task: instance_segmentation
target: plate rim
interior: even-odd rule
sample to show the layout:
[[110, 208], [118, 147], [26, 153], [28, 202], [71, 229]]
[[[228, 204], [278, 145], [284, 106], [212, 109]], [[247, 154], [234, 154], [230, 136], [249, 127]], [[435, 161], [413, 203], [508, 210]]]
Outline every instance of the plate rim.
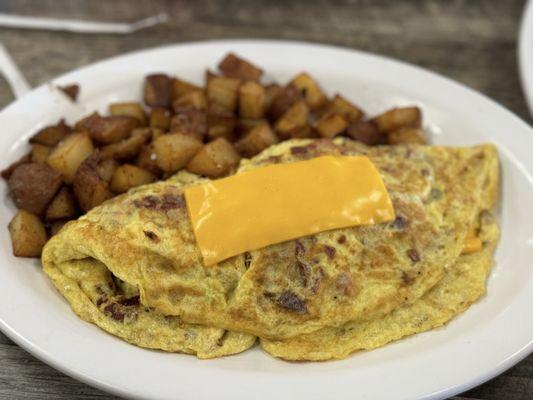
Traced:
[[530, 114], [533, 115], [533, 72], [527, 72], [529, 71], [533, 71], [533, 0], [528, 0], [524, 6], [518, 33], [518, 41], [517, 52], [519, 75], [523, 96], [524, 95]]

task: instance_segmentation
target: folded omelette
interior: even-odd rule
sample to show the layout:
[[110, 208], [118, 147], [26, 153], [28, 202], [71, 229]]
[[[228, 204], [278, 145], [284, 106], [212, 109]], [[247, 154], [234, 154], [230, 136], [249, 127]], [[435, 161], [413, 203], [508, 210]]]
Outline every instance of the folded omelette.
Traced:
[[[366, 155], [378, 169], [394, 206], [396, 218], [393, 222], [327, 231], [244, 253], [208, 267], [204, 265], [194, 237], [183, 194], [184, 188], [205, 179], [183, 171], [168, 180], [136, 188], [101, 205], [79, 219], [68, 224], [44, 246], [42, 258], [44, 271], [80, 317], [129, 342], [143, 347], [194, 354], [201, 358], [211, 358], [241, 352], [252, 346], [258, 336], [264, 350], [275, 356], [293, 360], [322, 360], [345, 357], [353, 351], [378, 347], [396, 339], [442, 325], [466, 308], [483, 294], [498, 236], [498, 228], [490, 213], [498, 194], [498, 160], [495, 148], [491, 145], [462, 148], [411, 145], [367, 147], [347, 139], [327, 140], [292, 140], [273, 146], [251, 160], [243, 160], [237, 173], [275, 163], [288, 163], [324, 155]], [[465, 238], [473, 229], [482, 242], [481, 251], [462, 255]]]

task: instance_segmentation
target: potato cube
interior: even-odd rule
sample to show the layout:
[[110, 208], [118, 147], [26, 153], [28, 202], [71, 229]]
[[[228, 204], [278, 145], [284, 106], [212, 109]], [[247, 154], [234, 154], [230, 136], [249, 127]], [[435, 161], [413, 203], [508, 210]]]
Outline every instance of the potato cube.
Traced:
[[148, 171], [136, 166], [129, 164], [124, 164], [117, 168], [114, 173], [110, 183], [110, 189], [115, 193], [123, 193], [134, 187], [135, 187], [155, 181], [155, 176]]
[[146, 76], [144, 87], [144, 100], [145, 104], [151, 107], [157, 107], [170, 108], [173, 98], [173, 80], [168, 75], [162, 74], [153, 74]]
[[223, 138], [218, 138], [204, 146], [190, 161], [187, 166], [187, 171], [212, 178], [217, 178], [227, 174], [239, 164], [240, 156], [231, 143]]
[[245, 136], [235, 143], [235, 148], [245, 157], [249, 158], [255, 156], [268, 147], [279, 142], [278, 138], [271, 128], [269, 124], [263, 123], [250, 130]]
[[44, 145], [37, 143], [33, 143], [32, 145], [31, 143], [32, 150], [31, 157], [31, 161], [35, 163], [44, 164], [52, 150], [52, 147]]
[[424, 135], [421, 129], [415, 128], [403, 128], [398, 130], [391, 132], [387, 135], [388, 137], [389, 144], [393, 145], [408, 144], [422, 144], [422, 145], [427, 143]]
[[149, 125], [151, 128], [155, 128], [160, 129], [167, 132], [170, 126], [171, 115], [170, 111], [164, 108], [152, 108], [150, 115], [150, 120]]
[[219, 77], [214, 77], [209, 80], [207, 87], [207, 95], [209, 103], [216, 103], [227, 111], [233, 112], [236, 110], [238, 103], [238, 92], [241, 80], [233, 78]]
[[263, 71], [259, 68], [248, 61], [238, 57], [234, 53], [230, 53], [219, 63], [218, 67], [219, 69], [225, 77], [237, 78], [243, 80], [249, 80], [258, 81], [261, 77]]
[[57, 234], [69, 221], [70, 220], [54, 220], [56, 221], [51, 221], [49, 224], [49, 230], [50, 236], [53, 236]]
[[[276, 120], [281, 116], [291, 107], [296, 103], [302, 100], [302, 95], [300, 91], [296, 86], [292, 85], [288, 85], [281, 89], [277, 91], [277, 92], [270, 102], [270, 107], [267, 108], [268, 114], [271, 119]], [[268, 104], [268, 100], [264, 103]], [[268, 87], [267, 92], [268, 94]]]
[[265, 86], [264, 111], [265, 114], [268, 113], [274, 100], [277, 95], [281, 92], [282, 88], [280, 85], [274, 83]]
[[151, 130], [148, 128], [138, 128], [132, 132], [131, 136], [119, 142], [110, 144], [102, 147], [100, 150], [100, 157], [103, 159], [108, 159], [113, 158], [119, 160], [125, 160], [136, 156], [144, 144], [149, 141], [152, 136]]
[[358, 121], [352, 123], [348, 126], [347, 133], [348, 136], [353, 139], [361, 142], [367, 145], [372, 146], [380, 144], [384, 144], [388, 141], [385, 135], [379, 131], [375, 123], [371, 121]]
[[111, 115], [116, 116], [125, 116], [137, 118], [140, 122], [142, 126], [146, 126], [147, 121], [146, 116], [141, 104], [134, 102], [124, 102], [122, 103], [114, 103], [109, 106], [109, 110]]
[[100, 178], [105, 181], [108, 182], [110, 181], [116, 169], [119, 165], [117, 161], [111, 158], [112, 159], [104, 159], [97, 163], [96, 170]]
[[14, 170], [20, 165], [30, 163], [31, 161], [31, 153], [30, 153], [23, 156], [19, 159], [11, 164], [5, 169], [1, 171], [1, 175], [5, 180], [9, 179]]
[[239, 113], [241, 117], [255, 119], [262, 118], [264, 111], [265, 89], [259, 83], [252, 81], [247, 81], [239, 87]]
[[135, 164], [140, 167], [149, 171], [158, 177], [163, 171], [157, 166], [157, 158], [155, 152], [155, 147], [152, 142], [148, 144], [143, 146], [140, 151], [136, 159]]
[[12, 243], [13, 255], [20, 257], [40, 257], [42, 249], [47, 240], [47, 235], [45, 227], [42, 221], [35, 215], [23, 210], [19, 210], [8, 226]]
[[348, 125], [347, 121], [341, 114], [335, 113], [330, 113], [332, 114], [327, 114], [320, 118], [320, 119], [316, 124], [315, 128], [321, 137], [328, 138], [332, 138], [338, 135], [343, 133], [346, 129]]
[[73, 195], [71, 191], [68, 187], [63, 187], [56, 195], [48, 207], [46, 211], [45, 218], [48, 221], [52, 220], [65, 219], [72, 219], [76, 217], [78, 213], [76, 202]]
[[207, 98], [205, 92], [197, 90], [198, 91], [193, 91], [184, 95], [177, 99], [173, 102], [173, 106], [174, 110], [178, 109], [187, 108], [192, 108], [196, 110], [200, 110], [202, 111], [207, 109]]
[[290, 83], [300, 90], [308, 106], [312, 110], [317, 110], [325, 104], [327, 100], [326, 96], [318, 84], [309, 74], [305, 73], [299, 73]]
[[202, 91], [202, 88], [196, 85], [186, 81], [178, 78], [174, 78], [173, 83], [173, 100], [176, 100], [192, 92]]
[[153, 142], [157, 166], [162, 170], [166, 172], [175, 172], [185, 167], [195, 154], [199, 151], [203, 143], [193, 136], [176, 133], [177, 134], [168, 134], [160, 136]]
[[58, 144], [67, 134], [71, 133], [72, 129], [67, 125], [63, 119], [55, 125], [51, 125], [44, 128], [40, 130], [29, 139], [30, 143], [37, 143], [48, 146], [54, 146]]
[[109, 184], [100, 177], [97, 170], [99, 159], [98, 153], [94, 153], [83, 162], [78, 169], [74, 177], [73, 186], [74, 193], [78, 201], [80, 207], [83, 212], [87, 212], [113, 196], [113, 195], [109, 189]]
[[236, 127], [237, 120], [233, 112], [228, 111], [216, 103], [213, 103], [209, 105], [207, 116], [208, 130], [208, 138], [211, 140], [221, 137], [223, 137], [230, 141], [234, 141], [236, 138], [235, 126]]
[[87, 132], [96, 141], [105, 144], [117, 142], [124, 139], [129, 136], [132, 130], [141, 126], [140, 122], [137, 118], [126, 116], [113, 116], [103, 117], [96, 113], [93, 114], [83, 119], [76, 124], [76, 130]]
[[201, 111], [190, 108], [182, 108], [180, 109], [176, 109], [176, 115], [172, 117], [171, 121], [170, 132], [175, 133], [180, 133], [195, 136], [198, 140], [202, 141], [207, 134], [208, 130], [207, 118], [206, 113]]
[[89, 155], [93, 153], [94, 149], [91, 139], [86, 133], [75, 133], [68, 136], [55, 147], [50, 154], [46, 162], [51, 167], [62, 174], [63, 178], [66, 183], [71, 183], [78, 168], [81, 164]]
[[363, 111], [348, 100], [337, 93], [334, 98], [326, 105], [322, 114], [338, 113], [342, 115], [350, 122], [354, 122], [358, 121], [364, 117]]
[[411, 107], [393, 108], [379, 115], [373, 119], [380, 131], [386, 133], [398, 130], [401, 128], [421, 128], [421, 110], [417, 107], [413, 106]]
[[236, 130], [239, 135], [243, 136], [247, 133], [252, 129], [260, 125], [264, 124], [268, 124], [268, 120], [264, 119], [265, 118], [257, 119], [248, 119], [240, 118], [237, 122], [236, 126]]
[[292, 137], [302, 137], [300, 136], [295, 136], [295, 132], [299, 131], [306, 126], [310, 115], [309, 109], [304, 101], [299, 101], [293, 105], [276, 121], [275, 128], [276, 132], [283, 140]]

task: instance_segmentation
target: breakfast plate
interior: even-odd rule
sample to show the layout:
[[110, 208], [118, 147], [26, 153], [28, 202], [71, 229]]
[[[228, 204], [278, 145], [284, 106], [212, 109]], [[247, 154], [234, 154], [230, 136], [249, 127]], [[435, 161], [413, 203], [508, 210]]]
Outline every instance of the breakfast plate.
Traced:
[[[496, 145], [501, 158], [502, 186], [497, 214], [502, 234], [495, 257], [496, 263], [489, 278], [487, 294], [466, 312], [443, 327], [396, 342], [370, 352], [358, 352], [343, 360], [320, 363], [294, 363], [271, 358], [257, 347], [239, 355], [213, 360], [198, 360], [190, 356], [143, 349], [130, 345], [77, 318], [43, 273], [39, 261], [13, 257], [7, 228], [1, 236], [0, 324], [1, 330], [18, 344], [45, 362], [83, 382], [118, 395], [133, 398], [168, 399], [209, 399], [215, 395], [222, 399], [321, 398], [414, 399], [445, 398], [469, 389], [501, 373], [528, 355], [533, 348], [533, 320], [526, 318], [533, 298], [533, 273], [529, 265], [533, 256], [533, 228], [529, 222], [529, 206], [533, 200], [533, 161], [529, 155], [533, 140], [531, 129], [517, 117], [488, 98], [450, 80], [419, 68], [385, 58], [351, 50], [319, 45], [290, 42], [235, 40], [176, 45], [138, 52], [97, 63], [62, 76], [40, 87], [9, 106], [0, 115], [0, 125], [7, 128], [0, 139], [5, 151], [5, 166], [26, 152], [27, 138], [36, 130], [65, 116], [70, 123], [95, 110], [103, 111], [110, 102], [140, 99], [141, 93], [140, 80], [150, 72], [166, 72], [200, 83], [205, 70], [228, 52], [234, 52], [263, 66], [272, 79], [284, 81], [304, 69], [319, 80], [328, 93], [341, 92], [372, 115], [390, 107], [416, 104], [424, 110], [426, 129], [434, 144], [465, 146], [488, 142]], [[76, 83], [82, 87], [78, 103], [71, 103], [56, 87]], [[14, 213], [14, 207], [6, 196], [0, 208], [1, 221], [5, 227]]]
[[522, 86], [523, 91], [531, 113], [533, 113], [533, 2], [528, 1], [524, 9], [519, 33], [518, 54], [519, 69]]

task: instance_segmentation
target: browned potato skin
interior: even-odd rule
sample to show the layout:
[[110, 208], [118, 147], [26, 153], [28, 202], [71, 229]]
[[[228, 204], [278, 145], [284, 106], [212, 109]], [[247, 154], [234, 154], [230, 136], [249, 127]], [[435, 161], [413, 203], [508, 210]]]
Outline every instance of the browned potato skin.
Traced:
[[343, 133], [347, 129], [348, 124], [345, 118], [340, 114], [336, 113], [332, 113], [323, 116], [316, 124], [315, 128], [321, 137], [328, 138], [332, 138]]
[[150, 117], [149, 126], [152, 128], [160, 129], [166, 132], [170, 127], [171, 115], [170, 111], [164, 108], [153, 108], [150, 113]]
[[347, 135], [351, 138], [358, 141], [370, 146], [387, 143], [387, 136], [381, 133], [378, 129], [375, 123], [371, 121], [359, 121], [349, 124], [347, 131]]
[[93, 114], [77, 123], [76, 128], [77, 130], [86, 132], [96, 141], [103, 144], [108, 144], [120, 141], [128, 137], [132, 130], [141, 126], [141, 122], [137, 118], [128, 116], [113, 116], [103, 117], [96, 113]]
[[96, 167], [96, 170], [100, 178], [105, 181], [108, 182], [110, 181], [116, 169], [119, 165], [117, 161], [113, 159], [107, 159], [99, 161]]
[[299, 101], [291, 106], [276, 122], [275, 126], [275, 130], [279, 137], [283, 139], [302, 137], [308, 137], [302, 135], [302, 131], [307, 135], [309, 130], [307, 125], [310, 114], [309, 109], [304, 101]]
[[232, 112], [236, 111], [238, 103], [239, 87], [241, 84], [241, 80], [233, 78], [219, 77], [214, 77], [209, 80], [207, 86], [207, 96], [209, 104], [214, 103], [218, 105], [227, 111]]
[[280, 117], [290, 108], [296, 103], [302, 100], [302, 95], [300, 91], [296, 86], [292, 85], [288, 85], [278, 91], [271, 101], [270, 107], [267, 108], [269, 117], [274, 120], [276, 120]]
[[360, 120], [364, 117], [364, 112], [358, 107], [342, 96], [337, 93], [334, 98], [326, 105], [322, 112], [322, 115], [332, 113], [338, 113], [342, 115], [350, 122], [356, 122]]
[[153, 182], [157, 178], [152, 173], [139, 167], [129, 164], [124, 164], [117, 168], [114, 173], [110, 183], [110, 188], [115, 194], [123, 193], [134, 187]]
[[174, 86], [173, 81], [168, 75], [162, 74], [152, 74], [147, 76], [146, 75], [144, 87], [144, 100], [145, 104], [151, 107], [157, 107], [170, 108], [172, 103]]
[[61, 174], [44, 164], [30, 163], [20, 165], [14, 170], [9, 179], [8, 184], [10, 190], [10, 194], [17, 208], [24, 209], [32, 214], [42, 215], [58, 190], [61, 185]]
[[195, 136], [198, 140], [202, 141], [208, 133], [208, 126], [206, 113], [192, 108], [181, 108], [175, 110], [176, 114], [171, 119], [170, 133], [180, 133]]
[[67, 134], [71, 133], [72, 129], [65, 122], [62, 118], [56, 125], [51, 125], [44, 128], [40, 130], [29, 139], [30, 143], [38, 143], [42, 145], [50, 146], [54, 146], [58, 144]]
[[26, 164], [31, 162], [31, 153], [23, 156], [18, 160], [13, 163], [6, 168], [6, 169], [2, 170], [1, 175], [5, 180], [9, 179], [9, 178], [13, 172], [19, 165]]
[[243, 80], [249, 80], [258, 81], [263, 73], [262, 69], [261, 69], [248, 61], [238, 57], [234, 53], [230, 53], [219, 63], [218, 67], [219, 69], [225, 77], [237, 78]]
[[157, 166], [157, 158], [155, 153], [155, 149], [153, 143], [148, 144], [143, 146], [140, 151], [136, 159], [135, 164], [136, 165], [151, 172], [152, 173], [157, 176], [161, 175], [163, 171]]
[[58, 86], [58, 89], [62, 91], [72, 102], [76, 102], [80, 91], [80, 86], [77, 84], [68, 84], [70, 85]]
[[236, 129], [236, 133], [241, 136], [241, 137], [245, 135], [252, 129], [258, 126], [266, 123], [267, 124], [269, 123], [267, 119], [263, 118], [259, 119], [250, 119], [240, 118], [237, 122], [235, 129]]
[[109, 106], [109, 111], [112, 116], [125, 116], [137, 118], [140, 122], [142, 126], [146, 126], [147, 122], [146, 115], [140, 103], [134, 102], [124, 102], [120, 103], [114, 103]]
[[247, 81], [241, 85], [239, 89], [239, 114], [242, 118], [257, 119], [262, 118], [264, 114], [264, 110], [265, 90], [263, 86], [254, 81]]
[[81, 164], [76, 173], [73, 184], [74, 193], [78, 201], [81, 210], [85, 213], [102, 203], [109, 198], [113, 197], [113, 193], [109, 189], [108, 182], [104, 181], [98, 174], [97, 169], [99, 158], [98, 153], [94, 153]]
[[138, 153], [143, 145], [151, 139], [152, 133], [149, 128], [138, 128], [132, 132], [131, 136], [119, 142], [103, 146], [100, 150], [100, 157], [103, 159], [110, 159], [123, 160], [135, 157]]
[[237, 139], [235, 130], [237, 119], [234, 113], [227, 110], [216, 103], [211, 103], [209, 107], [207, 115], [208, 131], [208, 139], [213, 140], [220, 137], [223, 137], [232, 142]]
[[71, 191], [68, 187], [62, 187], [59, 191], [55, 196], [48, 207], [46, 211], [45, 218], [48, 221], [62, 219], [72, 219], [76, 217], [78, 213], [76, 202], [73, 195]]
[[91, 139], [86, 133], [75, 133], [68, 136], [55, 147], [47, 158], [47, 164], [54, 169], [62, 174], [63, 178], [66, 183], [71, 183], [79, 166], [87, 157], [93, 153], [94, 149]]
[[173, 99], [174, 101], [192, 92], [202, 91], [202, 88], [189, 82], [182, 80], [178, 78], [174, 78], [173, 83]]
[[187, 171], [212, 178], [218, 178], [227, 174], [239, 164], [240, 156], [231, 143], [223, 138], [219, 138], [205, 145], [191, 160], [187, 166]]
[[173, 109], [175, 110], [185, 108], [192, 108], [196, 110], [200, 110], [203, 111], [207, 109], [208, 104], [206, 95], [204, 91], [197, 90], [186, 94], [177, 99], [173, 103]]
[[380, 131], [386, 133], [392, 132], [400, 129], [409, 127], [412, 128], [420, 128], [422, 116], [419, 107], [410, 107], [394, 108], [383, 113], [373, 118], [373, 120]]
[[269, 124], [264, 123], [251, 129], [245, 136], [235, 143], [235, 147], [242, 156], [249, 158], [255, 156], [268, 147], [279, 142], [278, 138], [271, 128]]
[[415, 128], [404, 128], [388, 133], [388, 138], [389, 144], [393, 145], [410, 144], [419, 144], [423, 145], [427, 143], [424, 135], [421, 129]]
[[53, 236], [57, 234], [69, 221], [70, 220], [57, 220], [55, 221], [51, 221], [49, 224], [49, 230], [50, 236]]
[[175, 172], [185, 167], [195, 154], [199, 151], [203, 143], [193, 136], [177, 133], [159, 136], [153, 143], [156, 159], [156, 163], [159, 168], [165, 172]]
[[318, 110], [325, 104], [328, 99], [316, 81], [308, 74], [304, 72], [299, 74], [292, 80], [290, 84], [298, 88], [302, 94], [308, 106], [311, 110]]
[[33, 143], [32, 145], [31, 143], [32, 150], [31, 157], [31, 161], [35, 163], [44, 164], [52, 150], [52, 147], [43, 145], [38, 143]]
[[23, 210], [19, 210], [9, 224], [8, 227], [10, 234], [12, 243], [13, 255], [20, 257], [39, 257], [47, 240], [47, 235], [45, 227], [41, 220], [35, 215]]

